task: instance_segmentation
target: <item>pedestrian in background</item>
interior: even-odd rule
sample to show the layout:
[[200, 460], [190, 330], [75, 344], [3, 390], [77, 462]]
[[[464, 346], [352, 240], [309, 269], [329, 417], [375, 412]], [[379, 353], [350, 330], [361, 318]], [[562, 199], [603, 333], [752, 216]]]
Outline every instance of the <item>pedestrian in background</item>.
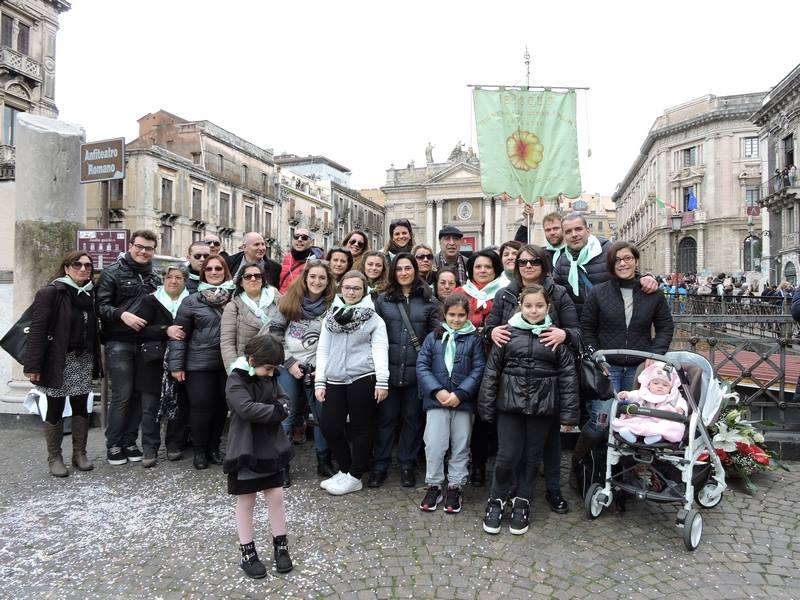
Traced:
[[353, 258], [349, 251], [340, 247], [334, 247], [327, 252], [326, 259], [328, 261], [330, 270], [338, 289], [344, 274], [352, 269], [353, 262]]
[[359, 270], [361, 266], [364, 255], [369, 249], [368, 239], [365, 233], [359, 230], [353, 230], [346, 235], [342, 245], [352, 254], [353, 260], [352, 269]]
[[399, 252], [411, 253], [414, 246], [413, 231], [410, 221], [407, 219], [397, 219], [390, 222], [389, 229], [389, 235], [390, 239], [383, 251], [387, 256], [389, 262], [391, 263]]
[[368, 292], [372, 297], [373, 301], [385, 290], [388, 283], [388, 278], [389, 264], [385, 254], [380, 251], [372, 250], [364, 253], [362, 257], [361, 265], [359, 270], [365, 275], [368, 285]]
[[417, 261], [419, 268], [420, 275], [430, 286], [434, 282], [436, 270], [434, 263], [434, 254], [432, 248], [426, 244], [416, 244], [412, 250], [412, 253]]

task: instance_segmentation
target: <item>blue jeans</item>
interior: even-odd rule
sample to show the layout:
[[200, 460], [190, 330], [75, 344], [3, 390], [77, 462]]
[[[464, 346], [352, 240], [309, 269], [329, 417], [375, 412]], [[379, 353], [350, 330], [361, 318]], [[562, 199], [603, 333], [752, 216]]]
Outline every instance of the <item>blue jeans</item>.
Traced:
[[374, 461], [373, 470], [386, 472], [391, 464], [391, 452], [398, 426], [400, 430], [398, 445], [398, 460], [402, 468], [415, 468], [418, 453], [422, 445], [424, 429], [424, 415], [417, 385], [400, 387], [390, 386], [388, 397], [378, 405], [376, 419], [377, 423], [373, 455]]
[[302, 412], [307, 402], [318, 424], [314, 429], [314, 441], [316, 454], [326, 454], [330, 450], [319, 425], [321, 412], [320, 405], [314, 396], [314, 388], [306, 387], [302, 379], [297, 379], [289, 373], [287, 369], [281, 366], [278, 371], [278, 383], [290, 399], [290, 415], [282, 422], [283, 430], [291, 440], [292, 429], [296, 421], [297, 416]]
[[141, 398], [140, 393], [134, 390], [135, 371], [135, 360], [136, 342], [127, 342], [110, 341], [105, 344], [106, 352], [106, 366], [110, 379], [111, 391], [108, 407], [106, 434], [106, 448], [117, 447], [123, 448], [135, 444], [138, 437], [138, 431], [141, 420]]
[[[604, 435], [607, 431], [609, 424], [609, 414], [613, 400], [604, 400], [594, 399], [591, 403], [591, 410], [589, 419], [583, 429], [589, 434], [598, 437]], [[633, 388], [635, 381], [635, 373], [638, 366], [624, 366], [610, 365], [609, 374], [612, 382], [616, 391], [628, 391]]]

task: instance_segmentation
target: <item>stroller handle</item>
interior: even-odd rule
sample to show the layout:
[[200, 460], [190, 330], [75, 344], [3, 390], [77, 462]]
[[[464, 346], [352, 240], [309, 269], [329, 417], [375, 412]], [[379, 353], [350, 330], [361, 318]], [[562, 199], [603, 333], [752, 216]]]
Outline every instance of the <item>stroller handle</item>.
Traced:
[[619, 405], [618, 408], [617, 414], [639, 415], [653, 417], [681, 423], [685, 424], [689, 423], [689, 417], [681, 414], [644, 407], [637, 404], [631, 404]]
[[618, 356], [635, 357], [652, 360], [668, 364], [675, 369], [681, 369], [681, 365], [680, 361], [675, 360], [664, 355], [642, 351], [621, 349], [602, 349], [593, 353], [591, 357], [594, 362], [598, 364], [606, 364], [606, 357]]

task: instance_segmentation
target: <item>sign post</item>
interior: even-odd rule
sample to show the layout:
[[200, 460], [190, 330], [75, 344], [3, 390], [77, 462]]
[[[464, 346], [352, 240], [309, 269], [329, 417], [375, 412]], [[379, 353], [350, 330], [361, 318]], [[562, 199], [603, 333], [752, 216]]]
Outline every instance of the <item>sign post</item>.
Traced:
[[125, 173], [125, 138], [115, 138], [82, 144], [80, 148], [80, 179], [81, 183], [101, 182], [101, 213], [100, 226], [106, 230], [109, 226], [110, 192], [109, 180], [124, 179]]

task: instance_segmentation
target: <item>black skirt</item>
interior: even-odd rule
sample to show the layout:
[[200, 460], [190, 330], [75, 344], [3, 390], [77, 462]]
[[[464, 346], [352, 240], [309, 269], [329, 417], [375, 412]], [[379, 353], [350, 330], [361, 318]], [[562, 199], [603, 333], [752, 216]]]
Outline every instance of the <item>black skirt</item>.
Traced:
[[236, 472], [227, 473], [227, 481], [228, 493], [232, 495], [243, 495], [255, 493], [260, 491], [282, 487], [283, 483], [283, 476], [281, 472], [270, 474], [254, 479], [238, 479]]

